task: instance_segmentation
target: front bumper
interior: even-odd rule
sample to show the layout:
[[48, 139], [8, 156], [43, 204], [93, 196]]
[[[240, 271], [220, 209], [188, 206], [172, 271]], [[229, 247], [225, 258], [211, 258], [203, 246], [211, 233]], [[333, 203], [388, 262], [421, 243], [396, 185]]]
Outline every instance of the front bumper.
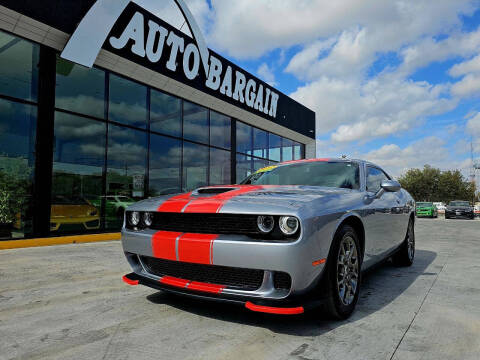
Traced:
[[432, 217], [434, 216], [434, 212], [430, 210], [417, 210], [416, 214], [418, 218], [419, 217]]
[[[300, 239], [294, 242], [254, 241], [246, 236], [222, 235], [216, 236], [213, 240], [205, 235], [164, 233], [149, 230], [139, 231], [132, 231], [126, 229], [122, 230], [122, 243], [126, 256], [136, 275], [142, 278], [143, 283], [156, 289], [170, 287], [162, 279], [162, 274], [152, 272], [144, 262], [145, 258], [173, 261], [177, 264], [212, 266], [259, 270], [263, 271], [263, 280], [258, 288], [251, 290], [245, 290], [219, 283], [207, 281], [213, 288], [206, 290], [213, 290], [222, 287], [221, 291], [213, 295], [226, 299], [237, 299], [241, 302], [263, 300], [271, 302], [281, 301], [286, 302], [309, 293], [318, 284], [325, 266], [325, 259], [328, 253], [328, 248], [323, 249], [319, 241], [310, 242]], [[290, 289], [279, 288], [274, 285], [274, 276], [278, 273], [287, 273], [291, 279]], [[189, 294], [199, 292], [184, 283], [178, 283], [183, 286], [182, 292]], [[169, 273], [167, 278], [174, 277], [183, 280], [181, 276]], [[211, 291], [206, 291], [208, 297], [212, 296]], [[187, 277], [185, 281], [193, 280]]]
[[186, 283], [181, 279], [170, 279], [165, 283], [151, 279], [151, 278], [134, 273], [130, 273], [123, 277], [123, 281], [127, 284], [131, 286], [143, 285], [151, 288], [176, 294], [182, 296], [186, 296], [211, 301], [224, 302], [245, 307], [250, 311], [282, 315], [297, 315], [318, 307], [323, 304], [322, 299], [317, 299], [313, 297], [311, 293], [306, 294], [291, 299], [285, 300], [252, 299], [245, 296], [234, 296], [226, 294], [219, 294], [217, 290], [209, 284], [203, 284], [203, 288], [199, 285], [193, 290], [189, 290]]
[[445, 214], [445, 216], [449, 218], [468, 219], [472, 219], [474, 218], [474, 214], [473, 212], [461, 211], [446, 211]]

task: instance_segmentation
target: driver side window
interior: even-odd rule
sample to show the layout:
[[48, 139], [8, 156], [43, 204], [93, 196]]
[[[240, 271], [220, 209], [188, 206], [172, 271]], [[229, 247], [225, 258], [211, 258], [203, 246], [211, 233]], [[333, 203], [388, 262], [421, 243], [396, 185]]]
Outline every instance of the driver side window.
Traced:
[[367, 167], [367, 191], [376, 193], [380, 190], [382, 181], [387, 180], [389, 180], [389, 177], [381, 170], [377, 168], [371, 167]]

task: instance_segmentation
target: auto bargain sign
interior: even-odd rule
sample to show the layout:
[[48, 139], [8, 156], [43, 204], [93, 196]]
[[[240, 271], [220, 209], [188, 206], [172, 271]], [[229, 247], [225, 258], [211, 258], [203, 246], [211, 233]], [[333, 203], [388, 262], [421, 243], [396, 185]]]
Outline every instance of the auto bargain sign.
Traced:
[[183, 0], [174, 0], [183, 14], [193, 36], [193, 39], [168, 24], [130, 0], [98, 0], [85, 16], [70, 39], [61, 55], [65, 59], [88, 67], [92, 67], [102, 47], [110, 51], [153, 70], [253, 112], [276, 119], [280, 95], [267, 84], [246, 73], [236, 66], [208, 49], [202, 34], [195, 20]]

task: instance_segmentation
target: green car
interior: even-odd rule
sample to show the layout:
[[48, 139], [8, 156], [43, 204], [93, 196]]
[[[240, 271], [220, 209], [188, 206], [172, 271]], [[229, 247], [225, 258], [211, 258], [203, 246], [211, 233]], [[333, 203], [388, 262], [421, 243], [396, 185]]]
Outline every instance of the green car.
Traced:
[[438, 216], [438, 211], [435, 205], [431, 202], [420, 202], [416, 203], [416, 216], [419, 217], [424, 217], [437, 218]]
[[[114, 219], [123, 220], [123, 215], [127, 207], [136, 202], [131, 198], [126, 196], [118, 195], [110, 195], [105, 197], [105, 215], [107, 219]], [[102, 197], [100, 197], [89, 201], [100, 209], [101, 205]]]

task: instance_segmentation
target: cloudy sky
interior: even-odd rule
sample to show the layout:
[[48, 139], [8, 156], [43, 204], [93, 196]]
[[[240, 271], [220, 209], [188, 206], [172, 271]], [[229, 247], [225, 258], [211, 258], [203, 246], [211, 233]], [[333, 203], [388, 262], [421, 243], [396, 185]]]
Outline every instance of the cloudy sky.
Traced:
[[315, 111], [317, 115], [318, 155], [322, 157], [343, 155], [365, 158], [383, 165], [395, 175], [399, 175], [409, 168], [429, 164], [445, 169], [457, 168], [469, 175], [471, 138], [479, 158], [480, 151], [480, 0], [239, 0], [235, 1], [215, 0], [185, 0], [202, 27], [210, 47]]

